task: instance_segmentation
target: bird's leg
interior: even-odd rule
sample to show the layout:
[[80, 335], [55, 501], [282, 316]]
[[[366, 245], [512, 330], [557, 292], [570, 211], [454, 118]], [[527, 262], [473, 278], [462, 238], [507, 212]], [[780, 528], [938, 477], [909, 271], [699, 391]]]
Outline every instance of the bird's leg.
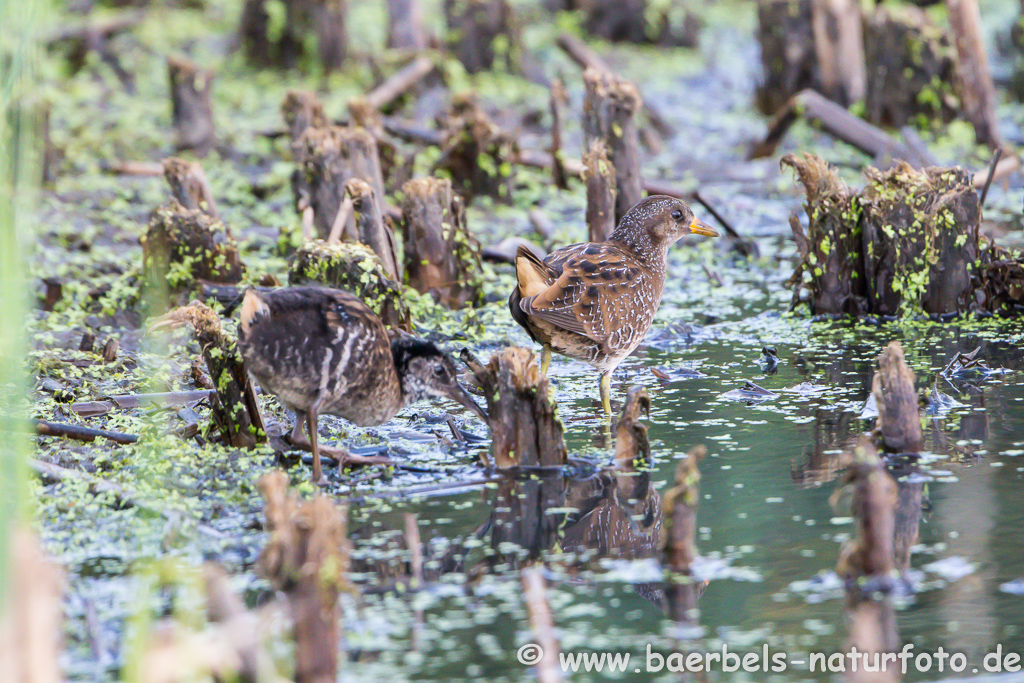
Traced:
[[551, 347], [548, 344], [544, 344], [542, 349], [541, 360], [541, 365], [540, 372], [542, 376], [546, 376], [548, 371], [552, 355]]
[[611, 416], [610, 389], [611, 377], [611, 373], [602, 373], [600, 381], [600, 393], [603, 409], [606, 417], [610, 422]]
[[293, 444], [300, 445], [309, 444], [303, 433], [303, 428], [306, 422], [306, 413], [302, 411], [296, 410], [293, 428], [290, 436], [290, 440]]
[[310, 446], [313, 456], [313, 484], [320, 485], [326, 483], [322, 473], [318, 440], [317, 418], [321, 402], [319, 395], [310, 408], [306, 415], [306, 424], [309, 437]]

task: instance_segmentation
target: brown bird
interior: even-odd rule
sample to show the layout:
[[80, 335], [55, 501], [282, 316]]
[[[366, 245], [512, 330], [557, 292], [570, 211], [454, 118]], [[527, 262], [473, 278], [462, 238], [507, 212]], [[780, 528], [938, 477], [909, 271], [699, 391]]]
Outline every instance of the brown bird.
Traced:
[[668, 248], [686, 232], [717, 237], [716, 231], [696, 219], [690, 208], [681, 200], [667, 196], [651, 196], [630, 208], [607, 242], [575, 244], [558, 249], [541, 260], [524, 247], [517, 249], [516, 268], [518, 283], [508, 300], [512, 316], [536, 342], [543, 344], [542, 371], [546, 373], [552, 350], [590, 364], [601, 372], [600, 393], [605, 414], [610, 417], [610, 381], [613, 371], [642, 341], [660, 304], [665, 281]]
[[[284, 405], [295, 412], [292, 442], [313, 452], [313, 481], [323, 482], [320, 460], [321, 451], [338, 459], [341, 464], [389, 463], [385, 458], [356, 456], [339, 449], [318, 446], [317, 420], [320, 413], [335, 414], [359, 426], [378, 425], [391, 419], [404, 405], [432, 396], [451, 398], [484, 419], [486, 415], [457, 381], [457, 370], [451, 358], [430, 342], [403, 335], [391, 340], [382, 322], [364, 302], [343, 291], [314, 287], [293, 287], [263, 294], [249, 288], [240, 307], [239, 345], [249, 371], [265, 391], [276, 394]], [[301, 432], [304, 422], [309, 435], [308, 441]]]

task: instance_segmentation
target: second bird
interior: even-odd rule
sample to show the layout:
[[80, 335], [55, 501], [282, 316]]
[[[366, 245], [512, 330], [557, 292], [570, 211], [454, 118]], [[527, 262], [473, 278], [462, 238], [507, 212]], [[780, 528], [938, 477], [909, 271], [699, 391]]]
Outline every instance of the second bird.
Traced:
[[534, 341], [543, 344], [542, 372], [546, 372], [552, 350], [590, 364], [601, 372], [600, 393], [605, 415], [611, 415], [610, 380], [615, 368], [642, 342], [660, 304], [665, 283], [668, 248], [686, 233], [719, 236], [716, 231], [696, 219], [690, 208], [681, 200], [666, 196], [652, 196], [640, 202], [626, 213], [608, 241], [570, 245], [554, 251], [542, 260], [523, 247], [517, 251], [516, 262], [517, 284], [508, 300], [512, 317], [526, 330]]

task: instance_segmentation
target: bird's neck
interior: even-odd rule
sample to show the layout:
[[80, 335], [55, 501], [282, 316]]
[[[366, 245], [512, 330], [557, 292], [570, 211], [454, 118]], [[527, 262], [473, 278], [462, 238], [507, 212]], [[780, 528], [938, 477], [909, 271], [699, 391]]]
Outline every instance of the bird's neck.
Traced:
[[625, 250], [630, 253], [641, 263], [653, 270], [665, 272], [667, 263], [667, 253], [669, 245], [664, 242], [657, 242], [645, 231], [623, 230], [616, 230], [609, 239], [618, 244]]
[[398, 340], [391, 342], [392, 362], [397, 382], [396, 405], [397, 403], [396, 412], [419, 399], [415, 390], [407, 384], [407, 360], [404, 354], [400, 350]]

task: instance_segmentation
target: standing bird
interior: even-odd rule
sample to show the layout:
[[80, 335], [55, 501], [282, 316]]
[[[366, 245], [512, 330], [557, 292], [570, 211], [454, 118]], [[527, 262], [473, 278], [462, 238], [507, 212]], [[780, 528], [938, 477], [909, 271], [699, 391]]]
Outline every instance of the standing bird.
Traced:
[[541, 373], [546, 373], [552, 350], [590, 364], [601, 372], [600, 393], [605, 415], [610, 416], [610, 382], [613, 371], [642, 341], [660, 304], [665, 282], [668, 248], [687, 232], [715, 237], [717, 232], [695, 218], [690, 208], [681, 200], [667, 196], [651, 196], [638, 203], [626, 213], [608, 241], [570, 245], [554, 251], [542, 260], [522, 246], [518, 249], [515, 263], [518, 283], [508, 299], [512, 316], [536, 342], [543, 344]]
[[[457, 370], [451, 358], [430, 342], [403, 335], [391, 340], [382, 322], [364, 302], [343, 291], [314, 287], [295, 287], [264, 293], [248, 289], [242, 302], [239, 329], [239, 345], [249, 371], [265, 391], [276, 394], [284, 405], [295, 412], [295, 422], [291, 437], [293, 443], [313, 451], [313, 481], [323, 482], [320, 460], [321, 451], [338, 459], [341, 464], [369, 464], [390, 462], [383, 458], [356, 456], [339, 449], [318, 446], [317, 419], [322, 412], [342, 417], [361, 427], [388, 422], [405, 405], [430, 396], [450, 397], [485, 420], [486, 415], [457, 381]], [[301, 432], [304, 422], [309, 435], [308, 441]]]

